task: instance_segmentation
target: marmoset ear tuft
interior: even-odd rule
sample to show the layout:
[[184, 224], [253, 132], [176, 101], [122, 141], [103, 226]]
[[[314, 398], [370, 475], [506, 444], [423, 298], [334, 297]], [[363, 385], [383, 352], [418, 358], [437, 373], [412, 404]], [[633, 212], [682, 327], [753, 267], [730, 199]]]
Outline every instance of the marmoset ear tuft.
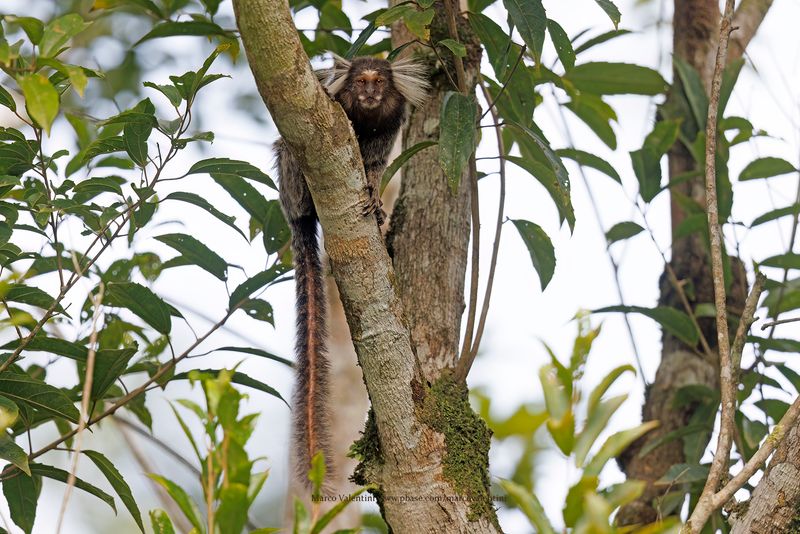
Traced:
[[400, 93], [412, 104], [417, 107], [421, 106], [427, 99], [430, 86], [427, 76], [427, 68], [412, 57], [402, 58], [391, 63], [393, 80], [394, 84]]

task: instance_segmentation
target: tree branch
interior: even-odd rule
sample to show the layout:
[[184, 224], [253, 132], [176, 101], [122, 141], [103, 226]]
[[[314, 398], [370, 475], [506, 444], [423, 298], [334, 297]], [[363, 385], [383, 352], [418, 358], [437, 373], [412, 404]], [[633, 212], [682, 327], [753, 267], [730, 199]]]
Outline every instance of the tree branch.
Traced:
[[729, 62], [742, 57], [748, 45], [756, 34], [767, 13], [772, 6], [773, 0], [742, 0], [733, 17], [733, 27], [737, 29], [736, 33], [732, 35], [730, 41]]
[[380, 485], [384, 515], [394, 532], [497, 532], [490, 518], [469, 521], [470, 503], [431, 498], [453, 494], [453, 485], [442, 476], [443, 443], [441, 435], [423, 419], [426, 386], [414, 354], [394, 271], [382, 237], [374, 219], [361, 216], [358, 204], [367, 198], [363, 165], [352, 129], [342, 109], [328, 97], [312, 72], [294, 25], [286, 0], [234, 0], [233, 5], [244, 46], [259, 91], [281, 135], [298, 161], [308, 184], [325, 237], [325, 244], [372, 405], [377, 436], [368, 445], [379, 449], [380, 460], [369, 463], [369, 478]]

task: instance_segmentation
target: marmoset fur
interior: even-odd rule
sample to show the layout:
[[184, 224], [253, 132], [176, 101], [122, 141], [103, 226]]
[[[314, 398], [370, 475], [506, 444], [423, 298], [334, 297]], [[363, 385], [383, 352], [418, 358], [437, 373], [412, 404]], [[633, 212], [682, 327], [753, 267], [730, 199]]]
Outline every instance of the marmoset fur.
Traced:
[[[298, 162], [283, 140], [279, 139], [275, 144], [281, 205], [291, 230], [296, 282], [297, 333], [296, 346], [296, 385], [293, 402], [293, 447], [296, 452], [297, 479], [306, 483], [313, 456], [322, 451], [330, 474], [332, 466], [332, 455], [329, 449], [328, 408], [328, 361], [326, 351], [326, 306], [317, 233], [317, 213]], [[350, 61], [336, 57], [333, 67], [319, 73], [328, 94], [341, 105], [351, 122], [358, 141], [367, 181], [368, 199], [362, 206], [362, 216], [375, 216], [379, 225], [383, 224], [385, 216], [380, 198], [380, 181], [387, 164], [387, 158], [399, 131], [406, 118], [408, 105], [420, 105], [425, 99], [429, 86], [422, 65], [412, 60], [390, 61], [368, 57], [357, 57]]]

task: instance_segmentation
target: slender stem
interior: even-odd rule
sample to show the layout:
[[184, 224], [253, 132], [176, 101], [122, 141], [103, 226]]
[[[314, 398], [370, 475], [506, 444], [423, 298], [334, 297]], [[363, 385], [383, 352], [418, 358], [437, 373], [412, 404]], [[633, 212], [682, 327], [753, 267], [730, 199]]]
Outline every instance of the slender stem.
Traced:
[[720, 427], [716, 450], [711, 465], [709, 474], [697, 505], [684, 528], [686, 532], [699, 533], [702, 529], [713, 511], [713, 499], [719, 485], [728, 470], [736, 405], [736, 373], [733, 367], [727, 321], [727, 303], [723, 268], [722, 247], [723, 237], [719, 219], [716, 180], [716, 151], [718, 111], [723, 70], [726, 62], [732, 23], [734, 0], [726, 0], [725, 9], [720, 27], [719, 43], [711, 86], [706, 128], [705, 168], [706, 207], [710, 239], [711, 264], [713, 278], [721, 389], [721, 410]]
[[56, 533], [60, 533], [71, 493], [76, 481], [76, 475], [82, 447], [83, 434], [90, 416], [90, 405], [96, 354], [98, 331], [97, 327], [102, 309], [102, 302], [104, 287], [101, 282], [98, 292], [93, 299], [93, 314], [91, 331], [82, 392], [80, 417], [76, 433], [72, 462], [58, 518]]
[[[486, 287], [481, 312], [470, 355], [469, 367], [477, 355], [484, 330], [488, 312], [496, 269], [503, 223], [506, 189], [506, 162], [504, 158], [499, 159], [499, 191], [498, 210], [496, 222], [495, 235]], [[491, 112], [495, 130], [498, 152], [501, 156], [505, 154], [505, 148], [498, 113], [490, 106], [489, 112]], [[481, 88], [487, 101], [490, 95], [485, 86], [481, 84]], [[464, 377], [469, 372], [467, 368]]]
[[796, 317], [792, 318], [785, 319], [768, 322], [762, 325], [761, 329], [764, 330], [768, 328], [773, 327], [784, 324], [795, 322], [800, 322], [800, 317]]
[[[519, 55], [506, 79], [495, 98], [490, 101], [488, 94], [486, 97], [487, 102], [490, 102], [487, 110], [481, 115], [480, 119], [484, 118], [486, 114], [492, 112], [496, 104], [502, 96], [506, 89], [509, 82], [520, 64], [521, 63], [527, 49], [527, 45], [522, 45]], [[495, 120], [495, 124], [497, 124], [498, 120]]]

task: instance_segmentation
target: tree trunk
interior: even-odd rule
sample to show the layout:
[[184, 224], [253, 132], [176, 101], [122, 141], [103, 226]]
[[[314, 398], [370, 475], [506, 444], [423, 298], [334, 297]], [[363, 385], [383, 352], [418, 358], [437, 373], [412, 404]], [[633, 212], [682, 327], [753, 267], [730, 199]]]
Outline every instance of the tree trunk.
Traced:
[[795, 424], [774, 454], [767, 470], [754, 491], [749, 501], [739, 504], [732, 513], [732, 534], [763, 534], [800, 532], [800, 424]]
[[[356, 473], [357, 481], [373, 483], [386, 520], [396, 533], [491, 533], [499, 531], [489, 492], [488, 459], [489, 432], [482, 421], [468, 408], [466, 387], [445, 375], [429, 384], [416, 355], [399, 289], [401, 285], [374, 219], [361, 217], [358, 203], [367, 199], [364, 171], [354, 134], [341, 108], [328, 97], [313, 74], [299, 40], [286, 0], [234, 0], [234, 8], [244, 47], [259, 90], [282, 137], [300, 163], [317, 210], [325, 238], [325, 244], [372, 405], [370, 423], [355, 448], [363, 459]], [[402, 253], [394, 249], [395, 263], [404, 254], [418, 254], [415, 248]], [[438, 115], [429, 117], [438, 132]], [[440, 96], [434, 95], [430, 102], [440, 102]]]
[[[670, 466], [685, 461], [683, 439], [676, 439], [664, 444], [640, 457], [641, 448], [668, 433], [686, 427], [697, 406], [688, 406], [676, 411], [674, 403], [676, 392], [684, 386], [701, 385], [717, 391], [719, 387], [719, 364], [716, 352], [716, 328], [714, 318], [698, 319], [701, 332], [710, 345], [711, 357], [701, 357], [702, 347], [689, 347], [665, 331], [662, 336], [662, 357], [654, 382], [646, 391], [642, 421], [659, 420], [660, 426], [630, 446], [620, 458], [620, 463], [628, 478], [647, 481], [648, 485], [639, 499], [621, 509], [617, 518], [618, 525], [628, 525], [652, 522], [662, 516], [652, 502], [670, 488], [654, 486], [654, 482], [663, 476]], [[720, 17], [718, 0], [674, 0], [673, 37], [674, 56], [683, 60], [698, 72], [708, 93], [714, 67]], [[673, 238], [670, 266], [683, 287], [692, 308], [701, 303], [713, 302], [713, 283], [707, 247], [702, 236], [696, 234], [681, 239]], [[739, 58], [754, 35], [771, 4], [771, 0], [742, 0], [733, 24], [740, 29], [729, 52], [728, 63]], [[746, 274], [743, 263], [737, 258], [731, 257], [733, 282], [726, 299], [729, 312], [735, 316], [741, 315], [747, 292]], [[702, 162], [695, 162], [686, 148], [678, 141], [668, 153], [670, 182], [682, 174], [702, 168]], [[705, 207], [705, 188], [703, 176], [700, 172], [697, 177], [675, 186], [674, 190]], [[684, 307], [666, 271], [660, 282], [660, 305], [671, 306], [684, 312]], [[686, 215], [673, 194], [671, 204], [673, 236]], [[665, 108], [669, 108], [670, 100], [679, 98], [681, 89], [677, 74], [673, 73], [673, 87]]]

